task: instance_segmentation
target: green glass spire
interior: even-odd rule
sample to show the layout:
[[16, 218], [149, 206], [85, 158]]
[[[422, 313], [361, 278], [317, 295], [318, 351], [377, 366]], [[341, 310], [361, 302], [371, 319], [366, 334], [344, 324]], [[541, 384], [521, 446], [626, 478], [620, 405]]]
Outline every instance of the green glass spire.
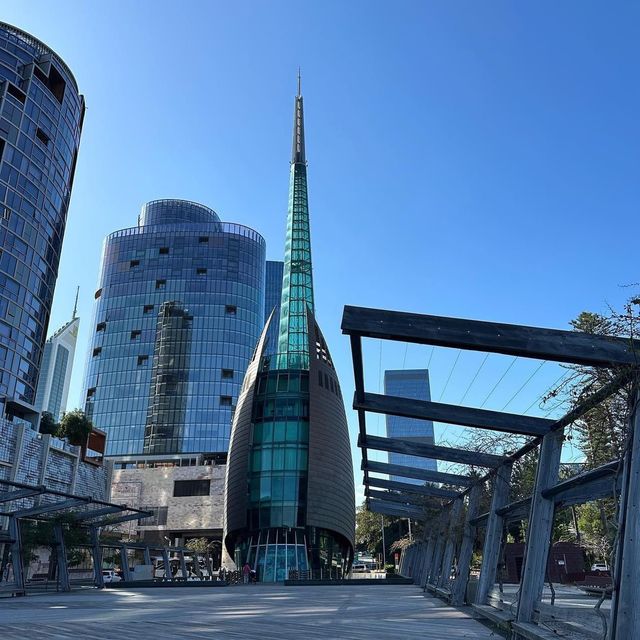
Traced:
[[307, 307], [314, 313], [311, 251], [307, 183], [307, 170], [305, 152], [303, 102], [300, 84], [300, 74], [298, 74], [298, 94], [295, 99], [292, 158], [291, 162], [287, 230], [279, 331], [278, 357], [278, 369], [308, 369], [309, 363], [307, 315]]

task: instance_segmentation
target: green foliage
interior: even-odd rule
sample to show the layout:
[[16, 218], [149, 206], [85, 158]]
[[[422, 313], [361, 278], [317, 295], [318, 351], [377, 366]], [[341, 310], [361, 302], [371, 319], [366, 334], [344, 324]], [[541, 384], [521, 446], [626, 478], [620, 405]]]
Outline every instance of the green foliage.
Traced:
[[60, 426], [55, 420], [51, 413], [47, 412], [43, 412], [41, 416], [39, 428], [39, 432], [43, 434], [48, 434], [53, 436], [57, 435]]
[[200, 553], [204, 553], [208, 551], [210, 542], [204, 537], [197, 538], [191, 539], [186, 542], [185, 547], [191, 551]]
[[386, 564], [385, 564], [384, 568], [387, 574], [395, 574], [396, 571], [395, 566], [396, 565], [388, 563]]
[[82, 445], [86, 443], [87, 439], [93, 428], [92, 422], [87, 418], [82, 410], [78, 409], [65, 413], [62, 419], [58, 435], [67, 439], [70, 444], [75, 445]]
[[[382, 556], [382, 523], [384, 522], [385, 555], [390, 558], [394, 545], [407, 534], [408, 526], [407, 519], [380, 515], [367, 510], [364, 502], [356, 511], [356, 550], [368, 553], [374, 556]], [[420, 529], [414, 525], [413, 534], [416, 538], [421, 535]]]

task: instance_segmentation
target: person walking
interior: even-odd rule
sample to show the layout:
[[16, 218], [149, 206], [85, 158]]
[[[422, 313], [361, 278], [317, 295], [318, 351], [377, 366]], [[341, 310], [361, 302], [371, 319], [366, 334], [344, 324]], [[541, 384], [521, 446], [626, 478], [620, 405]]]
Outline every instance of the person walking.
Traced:
[[245, 563], [242, 570], [243, 576], [243, 581], [244, 585], [249, 583], [249, 579], [251, 568], [248, 562], [245, 562]]

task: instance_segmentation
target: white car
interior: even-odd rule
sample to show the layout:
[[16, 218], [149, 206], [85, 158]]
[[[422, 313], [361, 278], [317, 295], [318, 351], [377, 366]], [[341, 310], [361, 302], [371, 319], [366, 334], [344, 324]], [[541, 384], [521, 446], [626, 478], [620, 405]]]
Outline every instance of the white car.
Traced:
[[122, 578], [116, 574], [114, 570], [103, 570], [102, 573], [104, 583], [118, 582], [122, 580]]
[[605, 563], [593, 563], [591, 567], [591, 571], [594, 572], [605, 572], [609, 571], [609, 566]]

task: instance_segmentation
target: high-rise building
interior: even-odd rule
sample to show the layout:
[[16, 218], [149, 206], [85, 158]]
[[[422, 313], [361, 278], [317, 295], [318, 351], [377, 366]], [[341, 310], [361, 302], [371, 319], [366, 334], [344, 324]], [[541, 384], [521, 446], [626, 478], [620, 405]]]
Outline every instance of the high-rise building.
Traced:
[[77, 158], [85, 106], [72, 73], [64, 62], [47, 46], [29, 34], [5, 23], [0, 23], [0, 415], [25, 419], [33, 424], [37, 423], [36, 390], [48, 326]]
[[117, 231], [106, 238], [91, 328], [91, 337], [84, 380], [85, 410], [95, 425], [108, 433], [107, 456], [153, 456], [169, 454], [217, 454], [224, 460], [228, 447], [231, 419], [246, 368], [264, 323], [265, 271], [265, 241], [255, 230], [236, 224], [221, 222], [217, 214], [206, 206], [183, 200], [157, 200], [144, 205], [136, 227]]
[[246, 561], [255, 569], [261, 581], [281, 581], [293, 571], [311, 571], [334, 576], [348, 570], [353, 558], [355, 518], [354, 486], [348, 429], [338, 379], [325, 341], [315, 320], [313, 292], [302, 96], [299, 86], [295, 104], [287, 231], [279, 326], [278, 354], [267, 355], [267, 340], [273, 316], [264, 330], [248, 368], [234, 416], [225, 483], [224, 542], [227, 553], [241, 567]]
[[62, 415], [66, 410], [69, 388], [75, 353], [80, 319], [76, 315], [77, 305], [73, 312], [72, 319], [59, 328], [47, 341], [45, 345], [37, 388], [35, 406], [39, 412], [49, 412], [55, 420], [61, 419]]
[[[425, 401], [431, 401], [429, 374], [427, 368], [417, 370], [386, 370], [384, 377], [384, 393], [389, 395]], [[420, 442], [427, 444], [434, 444], [434, 429], [432, 421], [415, 419], [397, 416], [387, 415], [386, 420], [387, 437]], [[437, 464], [436, 460], [396, 453], [388, 453], [388, 463], [424, 469], [437, 471]], [[391, 480], [407, 483], [423, 484], [423, 481], [404, 477], [390, 476]]]
[[272, 355], [277, 353], [278, 349], [278, 335], [282, 286], [284, 263], [281, 261], [267, 261], [266, 266], [265, 291], [265, 312], [264, 323], [266, 324], [272, 312], [274, 312], [274, 317], [267, 334], [267, 344], [265, 350], [265, 355]]

